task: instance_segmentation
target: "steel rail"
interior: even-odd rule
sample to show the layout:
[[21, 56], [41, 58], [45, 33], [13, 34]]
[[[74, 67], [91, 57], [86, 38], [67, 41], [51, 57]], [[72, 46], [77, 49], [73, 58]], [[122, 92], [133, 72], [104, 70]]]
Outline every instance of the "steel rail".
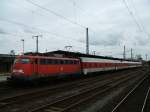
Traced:
[[[132, 90], [130, 90], [126, 96], [115, 106], [111, 112], [114, 112], [118, 109], [116, 108], [120, 108], [119, 107], [128, 97], [130, 95], [135, 91], [137, 87], [139, 87], [146, 78], [149, 77], [148, 75], [146, 76], [137, 84], [135, 86]], [[145, 72], [145, 74], [146, 74], [146, 73]]]
[[141, 111], [142, 112], [144, 112], [144, 108], [145, 108], [148, 97], [150, 91], [150, 87], [149, 87], [145, 98], [144, 101]]

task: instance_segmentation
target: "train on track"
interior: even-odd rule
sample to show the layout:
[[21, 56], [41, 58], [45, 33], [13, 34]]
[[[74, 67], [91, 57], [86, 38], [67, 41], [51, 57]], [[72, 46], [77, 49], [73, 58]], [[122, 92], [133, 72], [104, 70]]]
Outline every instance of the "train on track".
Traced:
[[83, 57], [76, 57], [72, 58], [68, 57], [64, 57], [46, 56], [37, 56], [23, 55], [21, 56], [17, 56], [14, 62], [14, 64], [12, 68], [11, 78], [10, 79], [32, 80], [37, 79], [48, 78], [52, 78], [68, 76], [73, 76], [86, 75], [97, 72], [105, 71], [125, 69], [129, 68], [133, 68], [142, 66], [142, 63], [138, 61], [125, 60], [116, 58], [107, 58], [103, 57], [103, 58], [94, 56], [92, 57], [87, 57], [89, 56]]

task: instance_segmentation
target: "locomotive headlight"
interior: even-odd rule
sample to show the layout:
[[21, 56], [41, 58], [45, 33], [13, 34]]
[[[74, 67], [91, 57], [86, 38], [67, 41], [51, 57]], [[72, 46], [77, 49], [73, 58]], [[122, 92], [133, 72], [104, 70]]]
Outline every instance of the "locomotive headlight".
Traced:
[[15, 70], [14, 68], [12, 72], [17, 72], [16, 68]]
[[22, 69], [19, 69], [18, 72], [23, 73], [24, 73]]
[[19, 70], [14, 69], [13, 72], [23, 73], [25, 72], [21, 69], [17, 69]]

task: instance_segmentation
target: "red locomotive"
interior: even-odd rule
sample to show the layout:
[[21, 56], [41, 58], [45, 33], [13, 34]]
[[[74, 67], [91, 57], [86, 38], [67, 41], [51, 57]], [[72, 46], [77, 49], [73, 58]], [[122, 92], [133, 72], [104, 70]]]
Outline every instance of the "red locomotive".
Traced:
[[80, 75], [85, 75], [90, 73], [103, 71], [114, 70], [129, 68], [137, 67], [141, 66], [141, 62], [137, 62], [124, 60], [120, 59], [112, 58], [107, 58], [89, 57], [83, 57], [73, 58], [57, 57], [39, 56], [19, 56], [17, 57], [16, 58], [14, 64], [12, 68], [12, 72], [11, 79], [20, 79], [29, 80], [42, 78], [53, 77], [60, 77], [70, 75], [76, 76], [77, 74]]
[[24, 79], [28, 79], [30, 80], [45, 77], [51, 77], [60, 76], [67, 75], [80, 74], [81, 70], [80, 64], [80, 60], [79, 59], [69, 58], [59, 58], [53, 57], [35, 56], [18, 56], [15, 60], [12, 71], [12, 73], [11, 77], [14, 78]]

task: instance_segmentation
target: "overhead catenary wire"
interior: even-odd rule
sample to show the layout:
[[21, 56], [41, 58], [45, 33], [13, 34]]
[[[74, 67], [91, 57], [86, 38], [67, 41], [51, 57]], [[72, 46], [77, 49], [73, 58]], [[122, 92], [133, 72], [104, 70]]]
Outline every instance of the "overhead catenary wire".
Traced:
[[[72, 2], [73, 6], [77, 8], [76, 10], [79, 9], [81, 13], [85, 16], [87, 16], [91, 17], [91, 13], [83, 10], [80, 6], [78, 6], [76, 2], [74, 1], [76, 0], [73, 1], [69, 0], [67, 1]], [[94, 33], [96, 33], [96, 32], [93, 28], [89, 27], [87, 28]], [[98, 16], [92, 15], [95, 20], [96, 17], [99, 22], [99, 19], [97, 17]], [[100, 21], [100, 22], [101, 22], [102, 21]]]
[[[46, 33], [53, 35], [60, 38], [60, 37], [69, 38], [70, 40], [70, 37], [65, 36], [53, 33], [42, 29], [33, 27], [34, 26], [29, 26], [25, 24], [11, 20], [6, 19], [2, 18], [0, 18], [0, 21], [3, 21], [13, 24], [25, 27], [37, 30], [41, 30]], [[18, 34], [20, 35], [8, 32], [2, 34], [5, 35], [10, 35], [20, 37], [20, 36], [23, 37], [23, 35]], [[76, 41], [78, 40], [71, 38]], [[33, 33], [30, 34], [33, 35]], [[40, 33], [41, 33], [41, 32], [40, 31]], [[0, 35], [1, 35], [1, 34], [0, 33]], [[24, 35], [24, 37], [25, 37], [25, 36]]]
[[28, 2], [33, 5], [42, 9], [56, 16], [69, 22], [75, 25], [77, 25], [81, 27], [82, 28], [86, 28], [86, 26], [80, 24], [70, 19], [69, 19], [66, 17], [62, 15], [57, 13], [54, 11], [44, 7], [30, 0], [25, 0]]
[[[62, 15], [61, 15], [54, 11], [44, 7], [36, 3], [31, 0], [25, 0], [28, 2], [33, 5], [42, 9], [50, 13], [55, 15], [56, 16], [69, 22], [76, 25], [80, 26], [82, 28], [86, 29], [87, 27], [87, 26], [82, 25], [75, 21], [69, 19]], [[94, 33], [96, 32], [96, 31], [89, 27], [87, 28]], [[74, 7], [79, 8], [76, 4], [76, 3], [74, 0], [73, 3]], [[77, 20], [77, 15], [75, 15], [76, 17]]]
[[140, 25], [133, 13], [130, 9], [126, 1], [127, 0], [122, 0], [123, 3], [127, 9], [127, 10], [135, 23], [140, 31], [142, 32], [143, 30]]
[[42, 31], [46, 33], [48, 33], [57, 37], [62, 37], [69, 38], [69, 37], [61, 35], [47, 31], [48, 30], [44, 30], [40, 28], [37, 28], [36, 26], [36, 28], [32, 26], [29, 26], [25, 24], [11, 20], [5, 19], [4, 18], [0, 18], [0, 21], [3, 21], [14, 24], [25, 27], [33, 29], [40, 31]]
[[[149, 33], [145, 29], [144, 25], [142, 24], [141, 20], [140, 20], [139, 15], [137, 20], [137, 16], [135, 16], [135, 13], [133, 13], [133, 11], [131, 10], [130, 6], [127, 4], [127, 0], [122, 0], [130, 15], [131, 15], [132, 18], [132, 17], [136, 25], [136, 24], [140, 31], [143, 32], [145, 34], [145, 36], [149, 37]], [[133, 7], [134, 8], [134, 12], [136, 12], [136, 9], [135, 6], [134, 6], [133, 1], [131, 0], [132, 1]], [[137, 14], [136, 14], [137, 15]], [[140, 21], [139, 20], [140, 20]]]
[[[28, 2], [34, 5], [35, 6], [36, 6], [50, 13], [55, 15], [56, 16], [69, 22], [76, 25], [80, 26], [82, 28], [86, 29], [87, 27], [87, 26], [82, 25], [75, 21], [69, 19], [64, 16], [59, 14], [54, 11], [44, 7], [30, 0], [25, 0]], [[89, 30], [93, 31], [91, 32], [96, 32], [94, 30], [88, 27], [89, 28]], [[75, 6], [77, 5], [75, 4], [74, 4]]]
[[136, 17], [140, 24], [142, 28], [142, 29], [147, 36], [149, 37], [150, 34], [146, 31], [145, 27], [142, 22], [140, 17], [137, 13], [137, 10], [134, 4], [133, 0], [131, 0], [131, 3], [134, 10], [134, 12], [136, 16]]

